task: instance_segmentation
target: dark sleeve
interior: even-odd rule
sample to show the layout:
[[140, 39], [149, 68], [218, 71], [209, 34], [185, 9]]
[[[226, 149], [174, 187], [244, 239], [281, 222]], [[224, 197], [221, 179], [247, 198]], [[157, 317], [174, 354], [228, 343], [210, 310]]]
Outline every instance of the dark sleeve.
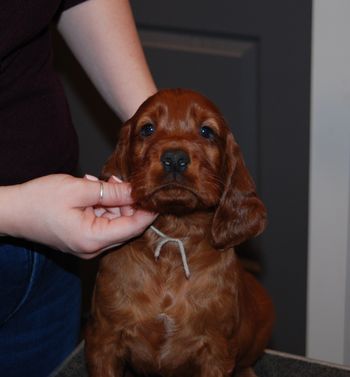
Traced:
[[63, 0], [61, 3], [61, 8], [60, 6], [61, 11], [67, 10], [68, 9], [74, 6], [88, 0]]

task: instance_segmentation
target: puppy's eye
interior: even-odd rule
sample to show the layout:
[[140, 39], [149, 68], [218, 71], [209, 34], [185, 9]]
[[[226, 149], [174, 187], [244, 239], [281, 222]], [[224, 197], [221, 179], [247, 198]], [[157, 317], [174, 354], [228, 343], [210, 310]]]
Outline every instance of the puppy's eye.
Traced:
[[142, 126], [140, 133], [142, 137], [147, 137], [152, 135], [155, 131], [155, 126], [151, 123], [147, 123]]
[[200, 132], [201, 136], [207, 139], [213, 139], [215, 136], [215, 132], [208, 126], [202, 126], [200, 130]]

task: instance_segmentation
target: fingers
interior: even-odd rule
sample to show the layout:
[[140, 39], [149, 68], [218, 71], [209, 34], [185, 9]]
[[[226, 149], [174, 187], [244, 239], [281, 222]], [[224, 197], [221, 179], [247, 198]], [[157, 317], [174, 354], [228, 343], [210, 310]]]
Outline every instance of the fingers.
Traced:
[[[102, 203], [99, 204], [101, 186], [99, 180], [92, 176], [87, 176], [83, 179], [76, 178], [68, 175], [58, 174], [38, 178], [15, 187], [16, 196], [9, 196], [9, 202], [15, 202], [9, 207], [17, 214], [9, 224], [6, 234], [10, 234], [15, 236], [25, 238], [51, 246], [55, 249], [74, 254], [85, 259], [90, 258], [98, 254], [100, 250], [108, 246], [122, 243], [142, 233], [154, 220], [155, 216], [143, 211], [135, 211], [130, 207], [133, 203], [131, 196], [131, 188], [128, 183], [118, 182], [103, 182], [103, 192]], [[13, 210], [15, 203], [19, 203], [15, 212]], [[21, 200], [16, 197], [19, 192], [20, 196]]]
[[[105, 186], [100, 185], [105, 184], [97, 178], [91, 175], [85, 174], [84, 179], [95, 182], [99, 182], [100, 186], [99, 201], [99, 204], [95, 208], [95, 212], [96, 216], [101, 217], [101, 216], [105, 217], [109, 219], [113, 219], [122, 216], [130, 216], [134, 214], [134, 209], [129, 205], [124, 205], [108, 207], [103, 207], [102, 202], [104, 201], [105, 191]], [[111, 176], [107, 182], [117, 184], [124, 183], [120, 179], [114, 176]]]
[[[115, 208], [110, 208], [109, 207], [108, 212], [112, 212], [110, 213], [115, 214], [119, 213], [119, 216], [130, 216], [134, 214], [134, 209], [129, 205], [125, 205], [127, 206], [122, 206]], [[109, 178], [108, 182], [115, 183], [123, 183], [123, 181], [117, 177], [113, 175]]]
[[131, 189], [130, 185], [115, 177], [111, 177], [108, 182], [103, 182], [103, 194], [101, 199], [101, 182], [95, 177], [87, 175], [83, 178], [91, 182], [86, 192], [86, 196], [89, 201], [84, 211], [88, 220], [86, 224], [90, 229], [88, 233], [90, 241], [96, 246], [81, 255], [84, 258], [91, 258], [108, 249], [118, 246], [130, 239], [140, 235], [154, 221], [157, 215], [141, 210], [136, 210], [132, 208]]
[[100, 195], [101, 187], [98, 183], [98, 199], [97, 203], [103, 206], [118, 206], [129, 205], [133, 203], [131, 196], [131, 188], [129, 184], [125, 183], [113, 184], [114, 183], [103, 182], [103, 195], [101, 199]]
[[105, 226], [103, 232], [104, 241], [106, 245], [112, 245], [116, 243], [120, 244], [143, 233], [146, 228], [150, 226], [157, 216], [156, 214], [151, 213], [140, 210], [136, 210], [133, 215], [129, 216], [123, 216], [110, 220]]
[[107, 250], [120, 245], [129, 240], [142, 234], [151, 224], [155, 219], [157, 215], [137, 209], [132, 216], [123, 216], [116, 218], [110, 220], [104, 216], [100, 217], [95, 217], [92, 207], [89, 207], [84, 210], [86, 236], [80, 239], [80, 244], [73, 253], [84, 259], [90, 259]]
[[[122, 181], [115, 177], [111, 177], [109, 181], [107, 182], [100, 181], [98, 178], [90, 175], [85, 175], [84, 178], [92, 183], [88, 185], [84, 185], [85, 203], [86, 206], [100, 206], [105, 207], [122, 206], [126, 206], [130, 205], [134, 202], [131, 197], [131, 188], [129, 184]], [[126, 211], [130, 213], [130, 209]]]

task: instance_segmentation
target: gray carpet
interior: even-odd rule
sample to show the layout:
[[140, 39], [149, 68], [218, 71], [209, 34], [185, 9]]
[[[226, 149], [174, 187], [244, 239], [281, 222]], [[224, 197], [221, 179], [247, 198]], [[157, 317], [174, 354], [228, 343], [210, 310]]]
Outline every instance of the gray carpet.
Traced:
[[[346, 368], [341, 366], [318, 362], [300, 357], [295, 356], [272, 351], [267, 351], [265, 355], [258, 361], [255, 367], [255, 370], [258, 377], [350, 377], [350, 368]], [[50, 377], [88, 377], [84, 361], [83, 348], [83, 344], [80, 344], [78, 348], [71, 355]]]

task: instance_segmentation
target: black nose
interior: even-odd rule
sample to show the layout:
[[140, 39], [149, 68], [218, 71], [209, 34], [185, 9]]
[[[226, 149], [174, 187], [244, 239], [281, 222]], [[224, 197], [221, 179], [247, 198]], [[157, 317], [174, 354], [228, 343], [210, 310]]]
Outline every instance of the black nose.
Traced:
[[167, 172], [180, 172], [178, 173], [184, 172], [187, 168], [188, 164], [190, 163], [190, 159], [187, 153], [182, 150], [168, 150], [163, 153], [163, 154], [160, 159], [164, 169]]

